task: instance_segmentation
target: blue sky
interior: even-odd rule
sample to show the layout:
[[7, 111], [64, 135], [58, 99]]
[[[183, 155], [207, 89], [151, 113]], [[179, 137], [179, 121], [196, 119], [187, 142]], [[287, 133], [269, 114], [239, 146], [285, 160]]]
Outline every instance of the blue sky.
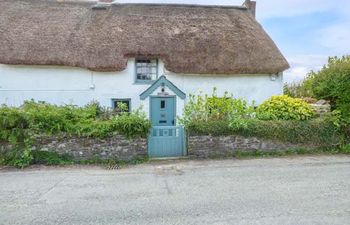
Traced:
[[[291, 69], [285, 72], [285, 82], [300, 81], [310, 70], [319, 70], [326, 63], [329, 56], [341, 56], [350, 54], [350, 0], [257, 0], [257, 19], [276, 43], [291, 65]], [[245, 0], [167, 0], [121, 0], [117, 2], [146, 2], [169, 3], [177, 3], [217, 5], [241, 5]]]

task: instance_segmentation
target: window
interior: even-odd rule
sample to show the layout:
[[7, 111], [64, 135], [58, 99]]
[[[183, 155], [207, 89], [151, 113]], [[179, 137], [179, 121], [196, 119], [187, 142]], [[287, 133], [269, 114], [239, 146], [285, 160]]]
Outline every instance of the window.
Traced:
[[158, 60], [156, 59], [136, 59], [136, 81], [139, 82], [149, 82], [158, 78], [158, 67], [157, 69], [158, 64]]
[[130, 112], [131, 110], [131, 99], [112, 99], [112, 105], [113, 109], [117, 112]]
[[160, 104], [160, 108], [163, 109], [165, 108], [165, 100], [161, 100]]

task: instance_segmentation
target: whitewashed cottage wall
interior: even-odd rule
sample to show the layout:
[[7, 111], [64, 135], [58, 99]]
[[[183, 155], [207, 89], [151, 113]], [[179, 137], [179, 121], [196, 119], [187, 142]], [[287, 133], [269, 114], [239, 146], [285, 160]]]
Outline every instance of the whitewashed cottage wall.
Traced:
[[[149, 111], [149, 97], [141, 101], [139, 95], [150, 86], [148, 85], [135, 83], [135, 60], [130, 58], [126, 70], [119, 72], [93, 72], [85, 69], [57, 66], [22, 66], [6, 65], [0, 64], [0, 104], [4, 104], [12, 106], [18, 106], [22, 104], [24, 100], [28, 100], [33, 99], [37, 101], [43, 101], [54, 104], [74, 104], [82, 106], [94, 100], [100, 102], [101, 106], [112, 107], [112, 98], [120, 99], [125, 98], [131, 99], [131, 108], [134, 109], [142, 105], [147, 114]], [[175, 74], [164, 69], [164, 64], [160, 61], [158, 65], [159, 76], [164, 75], [174, 84], [187, 95], [191, 93], [194, 94], [200, 91], [204, 93], [211, 94], [214, 86], [217, 88], [217, 93], [221, 95], [226, 91], [233, 93], [235, 97], [240, 97], [250, 101], [254, 101], [258, 104], [272, 95], [278, 95], [283, 93], [283, 79], [282, 75], [277, 76], [263, 75], [201, 75]], [[177, 115], [181, 115], [184, 104], [183, 100], [177, 97]], [[156, 90], [153, 94], [157, 94], [160, 90]]]

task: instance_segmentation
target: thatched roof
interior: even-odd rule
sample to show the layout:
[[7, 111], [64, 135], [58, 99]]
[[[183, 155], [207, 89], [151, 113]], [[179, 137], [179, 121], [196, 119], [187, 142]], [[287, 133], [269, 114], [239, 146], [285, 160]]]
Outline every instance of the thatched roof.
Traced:
[[290, 67], [274, 43], [247, 9], [243, 7], [143, 4], [114, 4], [104, 10], [98, 9], [92, 9], [94, 2], [34, 0], [0, 0], [0, 64], [50, 65], [64, 65], [85, 68], [97, 71], [120, 71], [126, 68], [127, 58], [140, 56], [151, 57], [156, 57], [164, 61], [166, 67], [169, 71], [181, 73], [210, 74], [255, 74], [262, 73], [270, 74], [280, 72]]

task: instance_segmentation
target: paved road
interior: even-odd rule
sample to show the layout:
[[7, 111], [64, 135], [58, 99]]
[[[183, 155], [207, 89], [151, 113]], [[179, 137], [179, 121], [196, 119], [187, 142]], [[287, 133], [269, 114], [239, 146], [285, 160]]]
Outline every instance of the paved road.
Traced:
[[82, 225], [95, 224], [222, 224], [303, 224], [320, 224], [341, 225], [350, 224], [350, 157], [340, 156], [313, 156], [315, 157], [241, 160], [158, 162], [111, 171], [96, 167], [50, 168], [38, 168], [21, 171], [0, 170], [0, 224], [21, 224], [26, 225], [57, 224], [61, 225], [76, 224]]

